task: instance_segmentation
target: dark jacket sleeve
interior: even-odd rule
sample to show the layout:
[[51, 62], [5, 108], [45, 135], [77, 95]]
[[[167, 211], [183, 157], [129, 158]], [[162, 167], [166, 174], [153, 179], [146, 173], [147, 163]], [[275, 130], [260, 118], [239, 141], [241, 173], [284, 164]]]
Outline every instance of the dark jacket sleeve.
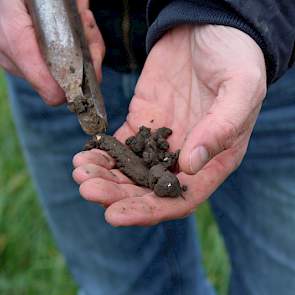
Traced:
[[149, 51], [157, 40], [168, 30], [173, 27], [180, 24], [191, 24], [204, 23], [224, 25], [234, 27], [243, 31], [252, 37], [262, 49], [265, 57], [269, 84], [281, 77], [287, 69], [293, 65], [295, 54], [295, 0], [149, 0], [147, 10], [147, 15], [149, 27], [147, 38], [147, 50]]

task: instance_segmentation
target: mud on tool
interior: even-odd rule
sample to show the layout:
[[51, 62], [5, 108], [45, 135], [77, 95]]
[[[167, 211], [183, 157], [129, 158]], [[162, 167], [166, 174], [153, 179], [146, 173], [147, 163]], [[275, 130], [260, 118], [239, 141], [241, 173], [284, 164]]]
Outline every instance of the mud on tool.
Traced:
[[25, 0], [33, 21], [38, 38], [40, 48], [47, 63], [51, 73], [65, 93], [69, 110], [75, 112], [82, 128], [87, 134], [92, 135], [106, 131], [107, 127], [107, 118], [103, 98], [99, 88], [84, 31], [75, 0]]

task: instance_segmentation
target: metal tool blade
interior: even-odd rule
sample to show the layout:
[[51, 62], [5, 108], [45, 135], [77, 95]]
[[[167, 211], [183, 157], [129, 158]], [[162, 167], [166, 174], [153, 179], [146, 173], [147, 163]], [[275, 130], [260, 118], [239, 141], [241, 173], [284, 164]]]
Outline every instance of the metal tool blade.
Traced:
[[65, 92], [69, 109], [77, 114], [82, 129], [88, 134], [93, 135], [101, 132], [105, 132], [107, 127], [107, 118], [103, 98], [98, 85], [91, 57], [76, 3], [76, 0], [27, 0], [27, 4], [38, 36], [40, 47], [49, 67], [51, 73], [61, 87]]

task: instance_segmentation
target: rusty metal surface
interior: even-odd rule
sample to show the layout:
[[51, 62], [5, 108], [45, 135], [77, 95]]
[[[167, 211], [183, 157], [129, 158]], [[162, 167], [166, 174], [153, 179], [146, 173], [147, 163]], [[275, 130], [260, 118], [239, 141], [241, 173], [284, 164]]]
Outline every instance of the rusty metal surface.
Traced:
[[103, 99], [97, 81], [94, 69], [85, 37], [75, 0], [26, 0], [36, 30], [40, 47], [53, 76], [65, 92], [69, 109], [77, 114], [80, 123], [83, 130], [87, 133], [91, 135], [101, 132], [105, 132], [107, 127], [107, 119]]

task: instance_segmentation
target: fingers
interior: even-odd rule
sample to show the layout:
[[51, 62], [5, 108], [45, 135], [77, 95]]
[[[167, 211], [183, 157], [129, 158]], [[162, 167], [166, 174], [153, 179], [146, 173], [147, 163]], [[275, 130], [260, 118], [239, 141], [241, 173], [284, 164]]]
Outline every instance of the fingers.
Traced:
[[232, 159], [232, 152], [227, 151], [221, 154], [211, 161], [200, 171], [195, 175], [187, 175], [181, 172], [178, 177], [182, 185], [188, 185], [188, 190], [183, 193], [183, 197], [173, 198], [160, 198], [148, 189], [143, 188], [135, 185], [115, 182], [111, 176], [100, 175], [107, 178], [94, 178], [84, 181], [80, 187], [80, 193], [87, 200], [99, 203], [104, 207], [108, 207], [105, 213], [105, 217], [107, 221], [114, 226], [150, 226], [165, 221], [183, 218], [193, 213], [197, 206], [210, 196], [214, 191], [225, 179], [231, 172], [234, 166]]
[[21, 70], [24, 77], [33, 87], [39, 94], [47, 104], [52, 106], [61, 104], [65, 102], [65, 97], [63, 91], [58, 84], [54, 79], [51, 74], [41, 54], [36, 38], [34, 30], [32, 26], [27, 26], [23, 31], [21, 39], [17, 42], [15, 42], [16, 46], [11, 57], [17, 67]]
[[114, 159], [109, 156], [106, 152], [97, 149], [93, 149], [89, 151], [84, 151], [79, 153], [74, 156], [73, 161], [73, 166], [76, 168], [83, 165], [92, 164], [96, 165], [101, 166], [107, 169], [111, 169], [115, 167], [115, 163]]
[[109, 206], [105, 213], [105, 217], [108, 223], [112, 224], [114, 226], [150, 226], [165, 221], [183, 218], [193, 213], [199, 204], [206, 200], [226, 178], [232, 171], [234, 164], [232, 161], [232, 152], [227, 151], [219, 155], [208, 163], [208, 164], [195, 175], [187, 175], [183, 173], [178, 174], [178, 177], [182, 185], [187, 185], [188, 189], [186, 192], [183, 192], [183, 197], [171, 198], [160, 198], [154, 195], [154, 193], [149, 193], [140, 198], [125, 197]]
[[190, 202], [188, 202], [180, 197], [175, 199], [169, 198], [162, 198], [156, 197], [152, 192], [139, 198], [126, 197], [110, 205], [105, 213], [105, 217], [106, 221], [114, 226], [149, 226], [154, 225], [166, 220], [182, 218], [192, 213], [195, 209]]
[[116, 182], [118, 180], [117, 179], [116, 175], [112, 173], [109, 169], [104, 168], [104, 167], [93, 164], [85, 164], [74, 169], [73, 173], [73, 177], [75, 181], [79, 184], [80, 184], [86, 181], [86, 180], [99, 177], [104, 179]]
[[148, 189], [136, 186], [125, 176], [120, 171], [113, 169], [114, 161], [102, 151], [94, 149], [90, 151], [80, 153], [76, 155], [73, 161], [76, 168], [73, 173], [74, 180], [81, 184], [80, 189], [81, 196], [90, 201], [95, 202], [107, 208], [105, 215], [106, 221], [115, 226], [128, 226], [135, 225], [144, 226], [153, 225], [164, 221], [182, 218], [192, 213], [200, 203], [207, 199], [235, 168], [237, 164], [235, 159], [241, 159], [244, 152], [240, 147], [236, 149], [230, 149], [221, 153], [213, 159], [206, 165], [195, 175], [188, 175], [183, 172], [177, 175], [181, 184], [188, 187], [187, 191], [182, 193], [182, 197], [172, 198], [162, 198], [158, 197]]
[[79, 12], [84, 11], [87, 9], [89, 9], [89, 0], [77, 0], [77, 4], [78, 10]]
[[101, 178], [118, 183], [127, 183], [132, 184], [132, 181], [118, 170], [116, 169], [112, 169], [110, 170], [98, 165], [92, 164], [86, 164], [76, 168], [73, 172], [73, 177], [75, 181], [79, 184], [83, 183], [84, 182], [89, 179], [96, 178]]
[[262, 103], [263, 97], [262, 92], [255, 89], [249, 92], [250, 88], [238, 81], [233, 81], [223, 85], [220, 89], [216, 101], [202, 120], [195, 125], [187, 136], [180, 154], [179, 163], [181, 170], [188, 174], [195, 174], [210, 160], [220, 153], [236, 145], [242, 140], [247, 144], [245, 137], [249, 137], [254, 125]]
[[134, 185], [132, 181], [118, 170], [116, 169], [111, 169], [115, 166], [115, 162], [105, 151], [94, 149], [92, 150], [78, 153], [73, 159], [73, 164], [75, 168], [73, 172], [73, 178], [80, 186], [80, 194], [86, 199], [90, 201], [96, 202], [106, 207], [115, 202], [124, 198], [133, 197], [138, 197], [146, 194], [150, 190]]
[[5, 70], [16, 76], [21, 77], [22, 77], [22, 73], [21, 72], [12, 61], [7, 58], [4, 54], [0, 52], [0, 64], [3, 68]]
[[[105, 53], [105, 47], [103, 39], [101, 34], [98, 28], [94, 17], [92, 12], [88, 9], [88, 5], [84, 4], [84, 5], [81, 4], [80, 11], [81, 18], [86, 39], [88, 43], [89, 48], [93, 63], [97, 77], [98, 80], [100, 81], [102, 77], [101, 68], [102, 63]], [[89, 1], [85, 1], [83, 2], [88, 2]]]
[[[0, 41], [0, 51], [2, 54], [2, 58], [1, 65], [13, 73], [19, 76], [22, 76], [32, 84], [32, 85], [48, 104], [55, 105], [65, 101], [63, 92], [51, 75], [45, 62], [41, 55], [32, 24], [31, 18], [27, 11], [23, 1], [1, 1], [0, 6], [1, 15], [0, 28], [0, 32], [1, 36]], [[2, 59], [4, 55], [7, 59]]]
[[[108, 223], [112, 224], [114, 226], [130, 226], [134, 225], [139, 226], [151, 226], [167, 220], [171, 220], [183, 218], [193, 213], [197, 205], [195, 196], [191, 193], [195, 192], [191, 188], [190, 191], [184, 192], [182, 197], [180, 196], [176, 198], [162, 198], [158, 197], [153, 193], [146, 194], [140, 198], [134, 198], [126, 197], [115, 203], [111, 204], [105, 213], [105, 217]], [[183, 182], [187, 183], [192, 180], [183, 177]]]
[[86, 200], [98, 203], [105, 207], [109, 206], [109, 205], [119, 201], [126, 198], [138, 198], [142, 196], [148, 192], [148, 189], [143, 188], [132, 184], [119, 184], [115, 182], [101, 178], [92, 178], [82, 183], [80, 187], [80, 193]]
[[[1, 15], [0, 26], [0, 65], [8, 71], [16, 75], [24, 77], [33, 87], [37, 91], [47, 104], [52, 105], [58, 105], [65, 102], [65, 97], [64, 92], [52, 76], [45, 61], [42, 56], [37, 40], [30, 15], [28, 13], [23, 1], [17, 1], [13, 2], [3, 1], [0, 4]], [[102, 37], [97, 27], [93, 16], [91, 12], [88, 8], [89, 4], [87, 0], [77, 0], [78, 8], [80, 12], [84, 30], [98, 79], [101, 79], [101, 65], [105, 50]]]

